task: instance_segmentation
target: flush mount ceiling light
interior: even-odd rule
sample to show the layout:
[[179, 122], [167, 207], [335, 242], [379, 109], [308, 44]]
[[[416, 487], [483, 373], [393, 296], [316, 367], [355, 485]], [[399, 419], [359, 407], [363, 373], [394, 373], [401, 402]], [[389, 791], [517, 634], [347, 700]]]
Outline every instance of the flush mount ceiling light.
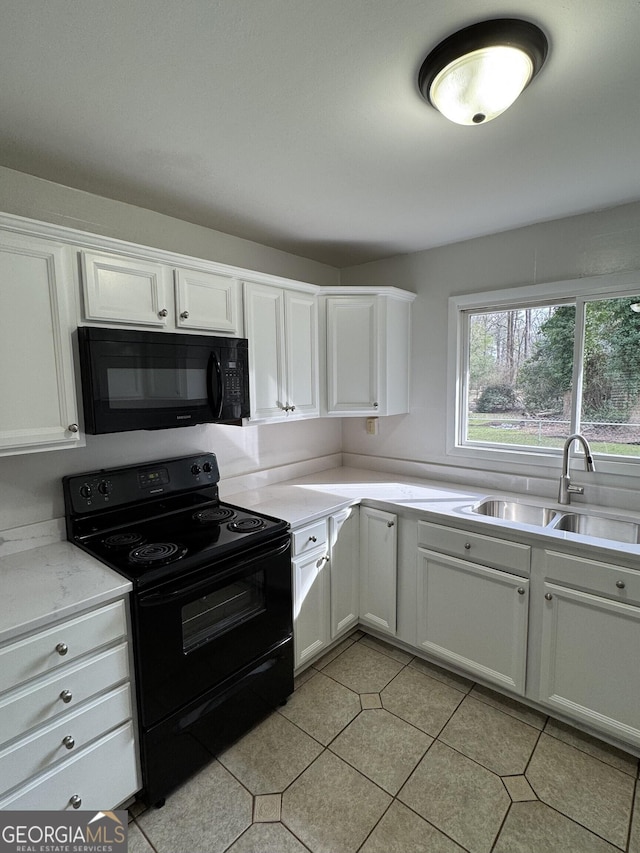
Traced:
[[548, 52], [547, 38], [536, 25], [517, 19], [496, 19], [475, 24], [457, 32], [444, 40], [431, 51], [420, 68], [418, 83], [423, 97], [451, 121], [466, 125], [481, 124], [496, 118], [510, 106], [541, 69]]

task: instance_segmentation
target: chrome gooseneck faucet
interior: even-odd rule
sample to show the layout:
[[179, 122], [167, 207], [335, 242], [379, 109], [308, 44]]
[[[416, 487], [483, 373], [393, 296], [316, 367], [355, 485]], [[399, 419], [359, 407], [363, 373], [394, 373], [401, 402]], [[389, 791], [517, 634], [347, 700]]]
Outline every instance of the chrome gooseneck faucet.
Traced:
[[582, 445], [585, 456], [585, 470], [589, 472], [595, 472], [595, 466], [588, 441], [581, 434], [577, 433], [569, 436], [566, 440], [563, 448], [562, 465], [562, 473], [560, 479], [558, 497], [558, 503], [565, 505], [569, 505], [572, 494], [584, 494], [584, 487], [571, 484], [569, 473], [569, 455], [572, 444], [576, 440]]

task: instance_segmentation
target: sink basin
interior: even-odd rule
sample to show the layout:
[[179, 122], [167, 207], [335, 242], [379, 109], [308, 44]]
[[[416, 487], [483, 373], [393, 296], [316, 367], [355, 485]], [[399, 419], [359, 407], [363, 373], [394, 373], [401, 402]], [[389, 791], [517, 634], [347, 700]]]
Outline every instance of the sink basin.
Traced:
[[486, 499], [473, 507], [473, 512], [490, 517], [502, 519], [518, 523], [522, 523], [539, 526], [546, 526], [556, 517], [556, 511], [543, 506], [508, 500], [492, 499]]
[[606, 539], [624, 543], [640, 544], [640, 524], [633, 521], [622, 519], [583, 513], [563, 513], [553, 525], [554, 529]]

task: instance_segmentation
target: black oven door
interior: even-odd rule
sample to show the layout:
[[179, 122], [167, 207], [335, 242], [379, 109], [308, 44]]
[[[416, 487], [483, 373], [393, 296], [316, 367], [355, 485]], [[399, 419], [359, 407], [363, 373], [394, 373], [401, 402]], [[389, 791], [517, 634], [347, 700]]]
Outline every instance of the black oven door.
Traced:
[[225, 684], [244, 668], [292, 635], [292, 594], [290, 548], [290, 537], [287, 535], [200, 570], [194, 575], [167, 583], [156, 589], [137, 594], [134, 599], [135, 648], [141, 720], [144, 727], [149, 727], [205, 693]]
[[97, 329], [82, 326], [78, 332], [86, 431], [92, 434], [99, 434], [142, 429], [156, 429], [186, 426], [203, 423], [238, 420], [249, 415], [247, 380], [247, 356], [246, 341], [164, 333]]

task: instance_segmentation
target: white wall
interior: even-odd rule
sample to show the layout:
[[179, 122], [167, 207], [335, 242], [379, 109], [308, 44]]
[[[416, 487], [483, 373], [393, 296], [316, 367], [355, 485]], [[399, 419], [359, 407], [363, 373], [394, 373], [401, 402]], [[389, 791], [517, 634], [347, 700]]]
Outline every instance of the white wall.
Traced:
[[[509, 476], [488, 476], [482, 469], [483, 463], [475, 460], [464, 462], [446, 455], [447, 340], [448, 298], [454, 295], [631, 270], [640, 270], [640, 202], [594, 213], [554, 221], [342, 270], [341, 283], [345, 285], [394, 285], [418, 293], [412, 309], [412, 334], [411, 411], [409, 415], [380, 419], [378, 436], [366, 435], [364, 419], [343, 422], [343, 447], [345, 461], [358, 461], [365, 464], [397, 466], [397, 459], [427, 464], [421, 470], [434, 476], [477, 482], [485, 485], [505, 488], [512, 483], [515, 487], [552, 493], [559, 473], [555, 468], [543, 473], [549, 483], [547, 488], [528, 479], [539, 475], [538, 469], [495, 464], [494, 470]], [[636, 479], [622, 484], [637, 492]], [[600, 476], [599, 482], [611, 485], [613, 481]]]
[[[337, 453], [341, 444], [341, 423], [333, 420], [311, 420], [284, 424], [242, 427], [207, 425], [156, 432], [136, 432], [104, 436], [87, 436], [86, 448], [30, 454], [0, 458], [0, 531], [61, 517], [64, 513], [61, 483], [62, 475], [207, 451], [217, 454], [223, 482], [232, 477]], [[72, 189], [0, 167], [0, 207], [1, 211], [233, 265], [322, 285], [339, 284], [338, 270], [328, 266], [146, 210]]]

